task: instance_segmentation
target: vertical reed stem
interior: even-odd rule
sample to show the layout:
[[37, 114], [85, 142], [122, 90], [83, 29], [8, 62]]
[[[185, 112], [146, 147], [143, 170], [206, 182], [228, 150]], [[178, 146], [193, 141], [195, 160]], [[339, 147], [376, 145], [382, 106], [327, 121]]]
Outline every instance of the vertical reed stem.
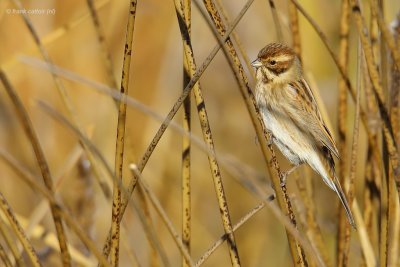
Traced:
[[115, 164], [115, 174], [113, 186], [113, 199], [112, 212], [111, 235], [111, 266], [118, 266], [119, 260], [119, 247], [120, 233], [121, 191], [120, 184], [122, 184], [123, 165], [125, 138], [126, 112], [127, 106], [126, 101], [126, 97], [128, 94], [130, 71], [131, 55], [132, 51], [134, 27], [135, 21], [137, 0], [130, 0], [128, 20], [125, 45], [120, 92], [122, 96], [121, 100], [119, 104], [118, 113], [117, 136], [116, 141]]
[[[190, 254], [191, 224], [191, 173], [190, 169], [191, 165], [191, 141], [190, 136], [184, 135], [182, 137], [182, 212], [182, 242]], [[185, 88], [193, 76], [193, 67], [188, 57], [190, 54], [190, 49], [187, 45], [183, 45], [183, 88]], [[180, 0], [178, 10], [186, 26], [188, 36], [190, 39], [191, 31], [191, 0]], [[184, 100], [183, 107], [183, 119], [182, 126], [185, 131], [189, 133], [191, 132], [191, 98], [190, 95]], [[182, 267], [187, 267], [190, 265], [182, 254]]]

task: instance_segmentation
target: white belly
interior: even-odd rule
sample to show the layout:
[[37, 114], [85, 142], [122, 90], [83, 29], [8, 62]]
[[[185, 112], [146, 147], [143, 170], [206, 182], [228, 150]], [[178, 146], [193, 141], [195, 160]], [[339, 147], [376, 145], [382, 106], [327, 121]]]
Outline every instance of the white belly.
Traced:
[[304, 162], [308, 163], [316, 172], [320, 174], [327, 185], [334, 190], [334, 185], [323, 165], [316, 151], [313, 146], [312, 140], [301, 131], [290, 120], [290, 118], [282, 116], [270, 111], [266, 106], [264, 99], [260, 99], [258, 94], [256, 94], [256, 98], [266, 129], [272, 133], [273, 137], [273, 141], [285, 157], [293, 164], [298, 164]]
[[[295, 136], [297, 130], [290, 126], [286, 123], [282, 123], [281, 120], [276, 118], [276, 116], [265, 109], [262, 109], [261, 112], [267, 130], [271, 132], [273, 136], [273, 141], [283, 154], [287, 157], [289, 161], [294, 164], [298, 164], [306, 160], [307, 153], [305, 153], [307, 149], [306, 142], [299, 143], [298, 139]], [[293, 131], [289, 131], [292, 129]]]
[[316, 172], [320, 174], [324, 181], [331, 189], [335, 190], [335, 187], [332, 181], [324, 167], [318, 155], [312, 145], [304, 135], [292, 126], [293, 127], [288, 126], [287, 123], [281, 123], [282, 119], [278, 119], [273, 115], [265, 110], [261, 110], [266, 128], [272, 133], [274, 142], [285, 157], [293, 164], [297, 165], [304, 162], [309, 164]]
[[313, 138], [306, 135], [302, 130], [298, 129], [296, 125], [292, 123], [291, 119], [284, 114], [280, 114], [276, 112], [271, 112], [268, 107], [275, 106], [278, 110], [280, 103], [275, 102], [267, 103], [267, 101], [276, 101], [276, 98], [270, 97], [271, 89], [259, 82], [256, 86], [256, 101], [260, 110], [265, 126], [272, 134], [274, 138], [274, 142], [280, 150], [293, 164], [297, 164], [301, 162], [307, 162], [316, 172], [320, 174], [326, 184], [332, 189], [336, 191], [333, 181], [322, 163], [317, 151], [314, 147], [315, 145]]

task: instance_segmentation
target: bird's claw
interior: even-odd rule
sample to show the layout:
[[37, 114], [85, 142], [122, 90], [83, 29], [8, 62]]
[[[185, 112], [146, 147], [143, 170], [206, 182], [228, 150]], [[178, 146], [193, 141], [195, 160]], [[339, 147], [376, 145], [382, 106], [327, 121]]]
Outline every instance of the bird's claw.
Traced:
[[[267, 137], [267, 141], [266, 145], [268, 146], [271, 146], [273, 143], [272, 135], [271, 137], [270, 135], [268, 139]], [[257, 136], [255, 136], [255, 141], [254, 141], [256, 145], [259, 145], [260, 144], [259, 140]]]
[[267, 142], [267, 146], [271, 146], [273, 144], [273, 140], [271, 136], [270, 138], [268, 138]]
[[280, 186], [282, 187], [286, 186], [287, 174], [286, 172], [282, 172], [280, 178]]
[[285, 172], [281, 172], [280, 180], [280, 184], [282, 188], [283, 187], [286, 185], [286, 181], [287, 177], [299, 167], [302, 163], [301, 161], [300, 163], [293, 165], [289, 170]]

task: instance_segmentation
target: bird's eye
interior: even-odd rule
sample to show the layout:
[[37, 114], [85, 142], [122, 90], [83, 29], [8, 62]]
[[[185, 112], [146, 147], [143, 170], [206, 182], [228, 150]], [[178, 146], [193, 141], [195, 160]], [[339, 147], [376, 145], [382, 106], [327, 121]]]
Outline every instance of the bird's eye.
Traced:
[[269, 62], [270, 65], [275, 65], [276, 63], [276, 61], [274, 60], [272, 60], [270, 61]]

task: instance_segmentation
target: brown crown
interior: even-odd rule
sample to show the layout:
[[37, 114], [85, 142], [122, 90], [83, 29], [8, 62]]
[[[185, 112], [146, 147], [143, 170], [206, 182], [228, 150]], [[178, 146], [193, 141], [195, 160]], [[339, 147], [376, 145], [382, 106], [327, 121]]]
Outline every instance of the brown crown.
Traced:
[[258, 55], [258, 58], [262, 59], [266, 59], [270, 57], [273, 57], [284, 54], [288, 54], [294, 56], [295, 56], [295, 52], [289, 47], [285, 45], [278, 43], [271, 43], [267, 45], [262, 49], [261, 49]]

